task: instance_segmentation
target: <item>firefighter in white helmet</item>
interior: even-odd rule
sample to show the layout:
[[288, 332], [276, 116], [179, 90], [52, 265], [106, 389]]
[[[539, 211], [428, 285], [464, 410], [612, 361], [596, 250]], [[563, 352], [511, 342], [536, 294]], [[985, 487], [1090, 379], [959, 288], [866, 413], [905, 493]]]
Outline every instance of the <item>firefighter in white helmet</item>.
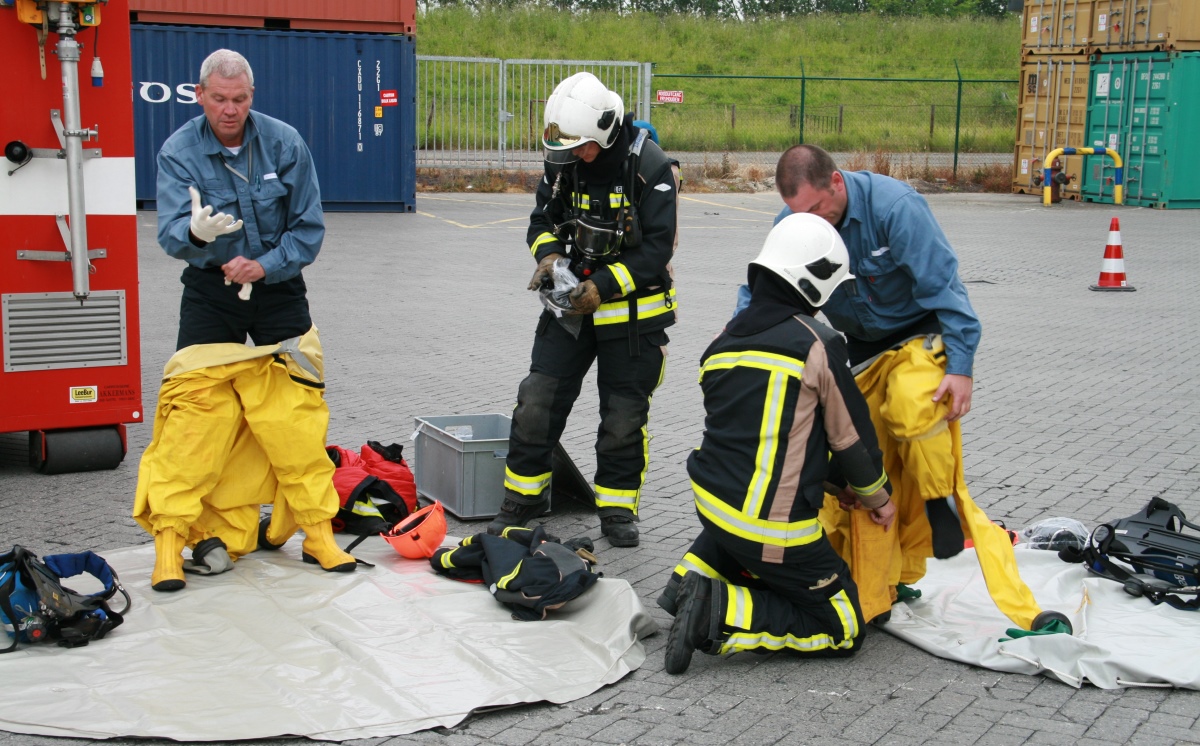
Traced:
[[812, 318], [841, 282], [852, 279], [846, 247], [833, 227], [817, 216], [803, 214], [786, 217], [769, 233], [761, 253], [747, 268], [751, 297], [748, 307], [733, 319], [702, 355], [700, 378], [706, 415], [702, 445], [690, 454], [687, 465], [702, 531], [677, 566], [659, 603], [675, 617], [665, 650], [665, 670], [673, 675], [685, 671], [695, 650], [712, 653], [789, 650], [805, 654], [849, 655], [858, 649], [864, 625], [857, 588], [847, 565], [831, 545], [818, 518], [827, 486], [848, 489], [847, 506], [887, 529], [896, 515], [869, 411], [850, 371], [845, 343], [836, 332]]
[[544, 310], [537, 326], [529, 375], [520, 383], [511, 432], [502, 508], [487, 530], [497, 535], [510, 526], [523, 526], [548, 508], [553, 451], [590, 367], [597, 360], [601, 420], [596, 445], [595, 499], [602, 532], [613, 546], [629, 547], [638, 545], [637, 516], [649, 458], [648, 415], [651, 395], [664, 376], [667, 328], [675, 322], [675, 296], [668, 269], [676, 239], [677, 186], [669, 159], [624, 110], [622, 99], [590, 73], [577, 73], [560, 82], [546, 103], [543, 138], [545, 169], [526, 237], [537, 267], [528, 288], [539, 291], [553, 281], [555, 262], [562, 260], [577, 286], [560, 296], [561, 315]]

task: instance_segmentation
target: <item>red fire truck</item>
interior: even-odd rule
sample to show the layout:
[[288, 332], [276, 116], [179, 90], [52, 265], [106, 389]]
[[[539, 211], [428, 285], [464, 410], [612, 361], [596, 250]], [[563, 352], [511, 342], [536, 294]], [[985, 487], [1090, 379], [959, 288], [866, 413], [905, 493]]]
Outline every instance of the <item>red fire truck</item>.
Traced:
[[0, 49], [4, 50], [5, 72], [0, 81], [0, 143], [5, 144], [0, 176], [0, 432], [29, 431], [31, 465], [46, 474], [117, 467], [126, 453], [125, 424], [143, 422], [140, 358], [134, 151], [128, 0], [0, 0]]

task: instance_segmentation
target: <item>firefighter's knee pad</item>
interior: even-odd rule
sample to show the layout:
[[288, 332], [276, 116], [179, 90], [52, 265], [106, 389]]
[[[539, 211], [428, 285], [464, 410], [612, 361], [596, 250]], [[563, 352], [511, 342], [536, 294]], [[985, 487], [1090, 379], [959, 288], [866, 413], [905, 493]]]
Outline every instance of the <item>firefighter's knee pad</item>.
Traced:
[[559, 379], [539, 373], [530, 373], [519, 385], [517, 406], [514, 410], [512, 428], [520, 440], [529, 443], [545, 443], [549, 436], [552, 408], [559, 385]]
[[617, 451], [642, 442], [643, 436], [643, 429], [647, 421], [648, 401], [644, 399], [632, 399], [614, 395], [609, 398], [608, 407], [601, 424], [602, 431], [596, 447], [598, 453]]

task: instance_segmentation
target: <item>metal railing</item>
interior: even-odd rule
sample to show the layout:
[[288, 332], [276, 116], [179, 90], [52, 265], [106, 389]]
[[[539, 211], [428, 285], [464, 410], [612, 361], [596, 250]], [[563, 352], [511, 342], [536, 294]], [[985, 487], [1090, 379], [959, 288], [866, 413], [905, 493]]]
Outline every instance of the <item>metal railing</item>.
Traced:
[[[802, 62], [798, 76], [655, 73], [650, 62], [561, 61], [419, 56], [417, 101], [418, 167], [522, 169], [541, 167], [539, 139], [544, 101], [559, 80], [580, 70], [589, 70], [622, 96], [631, 112], [654, 124], [666, 149], [687, 165], [728, 153], [742, 165], [773, 166], [780, 152], [793, 144], [811, 142], [833, 152], [886, 152], [894, 162], [949, 168], [957, 178], [959, 166], [1012, 162], [1018, 103], [1018, 80], [963, 78], [956, 62], [954, 78], [890, 78], [805, 75]], [[653, 100], [655, 87], [684, 90], [683, 103], [660, 103]]]
[[650, 63], [577, 60], [548, 60], [418, 56], [417, 83], [417, 167], [518, 169], [541, 168], [542, 113], [547, 98], [561, 80], [579, 71], [594, 73], [609, 89], [616, 91], [635, 114], [642, 118], [649, 117]]

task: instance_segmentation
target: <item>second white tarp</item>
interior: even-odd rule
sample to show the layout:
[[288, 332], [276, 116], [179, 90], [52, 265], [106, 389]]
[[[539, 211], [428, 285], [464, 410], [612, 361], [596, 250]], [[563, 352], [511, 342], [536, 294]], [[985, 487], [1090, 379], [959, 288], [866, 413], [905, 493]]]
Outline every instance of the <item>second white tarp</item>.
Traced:
[[915, 586], [923, 592], [921, 599], [895, 605], [886, 631], [940, 657], [999, 671], [1047, 675], [1079, 688], [1086, 682], [1102, 688], [1152, 685], [1200, 690], [1200, 612], [1182, 611], [1128, 595], [1119, 583], [1089, 574], [1082, 564], [1066, 564], [1052, 551], [1028, 549], [1016, 546], [1018, 569], [1043, 610], [1062, 611], [1071, 621], [1075, 634], [1036, 636], [1003, 640], [1014, 625], [996, 609], [988, 594], [974, 551], [969, 549], [950, 560], [928, 562], [928, 574]]

